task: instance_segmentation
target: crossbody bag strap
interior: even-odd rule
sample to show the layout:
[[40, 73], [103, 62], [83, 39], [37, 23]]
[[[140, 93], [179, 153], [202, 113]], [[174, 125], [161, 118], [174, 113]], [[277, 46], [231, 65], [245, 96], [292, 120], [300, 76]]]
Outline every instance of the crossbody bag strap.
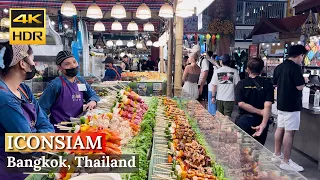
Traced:
[[263, 90], [263, 87], [259, 85], [259, 83], [253, 78], [251, 78], [257, 88], [258, 92], [259, 91]]

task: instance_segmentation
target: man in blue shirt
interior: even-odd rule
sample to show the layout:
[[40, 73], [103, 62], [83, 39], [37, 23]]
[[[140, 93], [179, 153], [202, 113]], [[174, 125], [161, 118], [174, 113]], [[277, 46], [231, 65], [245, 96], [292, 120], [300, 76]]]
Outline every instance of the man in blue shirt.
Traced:
[[[93, 109], [97, 103], [100, 99], [95, 92], [83, 78], [79, 76], [77, 76], [78, 72], [78, 64], [70, 51], [62, 51], [58, 53], [56, 59], [56, 63], [59, 70], [64, 74], [58, 77], [51, 81], [43, 93], [39, 101], [40, 106], [42, 107], [47, 114], [50, 114], [50, 120], [52, 124], [56, 124], [65, 121], [69, 121], [70, 117], [76, 117], [84, 111]], [[83, 104], [87, 101], [86, 105]]]
[[114, 81], [121, 80], [121, 72], [120, 68], [117, 68], [117, 67], [113, 65], [113, 61], [115, 61], [111, 58], [113, 57], [107, 57], [103, 63], [105, 63], [106, 70], [105, 72], [105, 76], [102, 81]]

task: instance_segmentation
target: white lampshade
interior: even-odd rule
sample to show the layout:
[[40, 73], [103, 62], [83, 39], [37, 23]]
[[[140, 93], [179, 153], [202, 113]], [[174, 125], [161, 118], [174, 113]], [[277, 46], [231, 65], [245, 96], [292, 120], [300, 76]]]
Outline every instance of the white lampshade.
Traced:
[[123, 52], [121, 54], [120, 52], [120, 57], [122, 57], [126, 54]]
[[113, 41], [109, 40], [107, 42], [107, 46], [110, 47], [112, 47], [114, 45]]
[[10, 22], [9, 18], [2, 18], [1, 21], [1, 25], [2, 27], [6, 27], [9, 28], [10, 26]]
[[179, 3], [178, 2], [176, 9], [176, 16], [184, 18], [189, 17], [191, 17], [194, 13], [194, 7], [191, 2], [191, 4], [190, 4], [184, 1]]
[[124, 7], [119, 3], [115, 3], [117, 4], [113, 6], [111, 12], [111, 16], [118, 19], [126, 18], [126, 11]]
[[99, 19], [103, 18], [103, 15], [100, 7], [95, 3], [93, 3], [87, 10], [87, 14], [85, 15], [89, 18], [95, 19]]
[[138, 25], [133, 21], [132, 21], [128, 24], [127, 29], [129, 31], [138, 31]]
[[154, 47], [159, 47], [160, 46], [158, 41], [155, 41], [153, 44]]
[[130, 53], [129, 52], [128, 57], [132, 58], [134, 56]]
[[149, 23], [144, 24], [144, 31], [154, 31], [154, 25], [152, 23], [148, 22]]
[[140, 42], [138, 42], [136, 46], [137, 49], [142, 49], [143, 47], [142, 43]]
[[116, 46], [122, 46], [123, 44], [124, 43], [120, 40], [117, 40], [116, 42]]
[[134, 45], [133, 41], [128, 41], [127, 46], [129, 47], [133, 47]]
[[99, 21], [95, 23], [94, 27], [94, 31], [105, 31], [105, 27], [103, 23], [100, 21]]
[[122, 30], [122, 24], [116, 20], [116, 21], [112, 23], [111, 30], [118, 30], [116, 31]]
[[148, 46], [153, 46], [153, 42], [150, 40], [148, 40], [146, 44]]
[[140, 19], [147, 19], [151, 18], [151, 12], [148, 6], [144, 3], [140, 5], [137, 9], [136, 13], [136, 17]]
[[159, 16], [165, 18], [173, 18], [173, 7], [167, 3], [163, 4], [165, 5], [162, 5], [159, 11]]
[[76, 7], [74, 5], [71, 1], [66, 1], [66, 2], [62, 4], [61, 9], [61, 14], [62, 14], [69, 17], [76, 15], [77, 13]]

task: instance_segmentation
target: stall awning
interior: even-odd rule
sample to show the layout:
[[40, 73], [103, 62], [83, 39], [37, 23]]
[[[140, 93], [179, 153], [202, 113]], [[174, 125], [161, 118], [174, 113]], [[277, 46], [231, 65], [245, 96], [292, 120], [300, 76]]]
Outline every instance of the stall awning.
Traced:
[[297, 32], [306, 21], [309, 15], [310, 14], [302, 14], [304, 15], [300, 15], [284, 18], [262, 18], [258, 24], [256, 24], [253, 30], [249, 36], [248, 35], [247, 39], [251, 39], [253, 35], [257, 35], [264, 34], [279, 32], [281, 34], [292, 34]]
[[316, 13], [320, 13], [320, 0], [305, 0], [300, 4], [298, 4], [295, 8], [296, 15], [298, 13], [307, 12], [311, 10], [312, 10], [312, 12]]

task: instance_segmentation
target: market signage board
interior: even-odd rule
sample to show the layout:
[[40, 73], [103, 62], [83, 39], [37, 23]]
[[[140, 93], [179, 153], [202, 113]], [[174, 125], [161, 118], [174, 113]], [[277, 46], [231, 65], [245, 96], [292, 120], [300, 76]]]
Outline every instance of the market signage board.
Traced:
[[253, 35], [252, 37], [252, 41], [254, 44], [265, 43], [275, 43], [280, 42], [279, 36], [279, 32], [275, 32], [277, 33], [272, 33], [257, 35]]
[[10, 8], [10, 44], [28, 44], [26, 45], [35, 44], [46, 44], [46, 9], [44, 8]]

